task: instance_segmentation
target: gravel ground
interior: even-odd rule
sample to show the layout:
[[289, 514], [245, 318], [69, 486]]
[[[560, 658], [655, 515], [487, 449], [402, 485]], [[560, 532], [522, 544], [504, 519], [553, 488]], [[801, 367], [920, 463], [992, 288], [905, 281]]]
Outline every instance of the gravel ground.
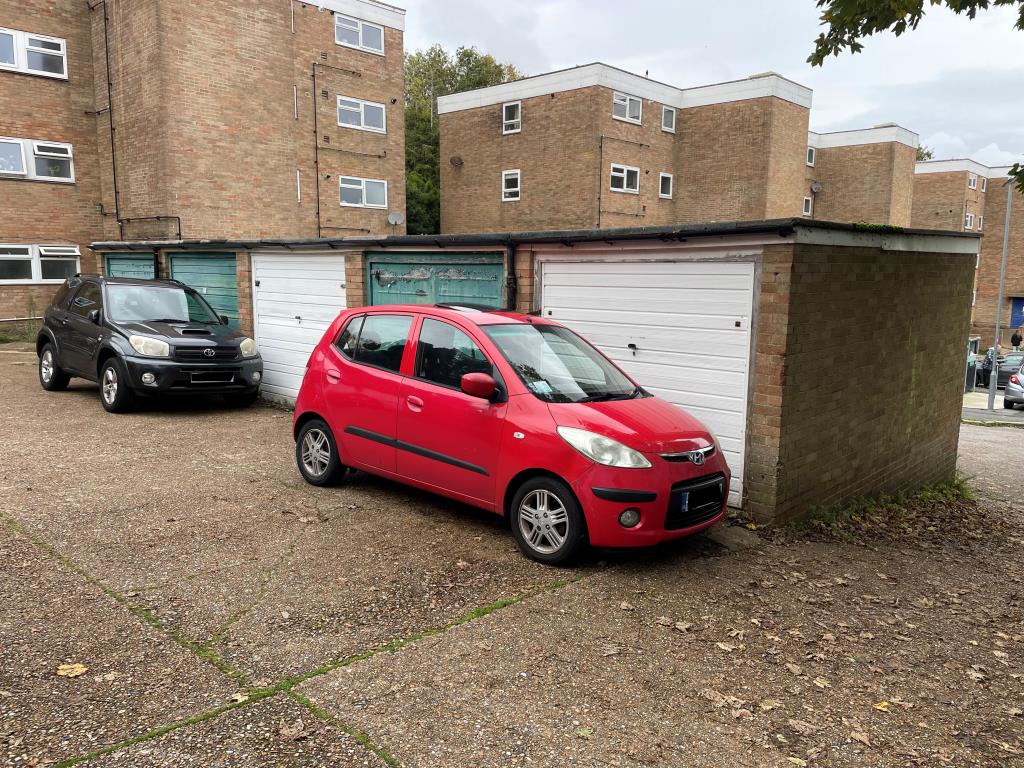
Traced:
[[267, 406], [235, 412], [213, 404], [154, 407], [130, 416], [110, 416], [100, 409], [95, 386], [76, 382], [68, 393], [44, 394], [35, 381], [35, 358], [21, 345], [0, 345], [0, 441], [0, 753], [6, 765], [49, 765], [110, 749], [85, 764], [111, 766], [677, 766], [1011, 766], [1024, 764], [1024, 524], [1024, 442], [1018, 429], [964, 426], [960, 463], [982, 495], [978, 505], [931, 500], [907, 519], [869, 518], [844, 536], [762, 536], [734, 527], [653, 551], [594, 555], [575, 570], [550, 570], [521, 559], [501, 522], [481, 513], [367, 477], [342, 489], [320, 490], [301, 484], [293, 465], [288, 413]]

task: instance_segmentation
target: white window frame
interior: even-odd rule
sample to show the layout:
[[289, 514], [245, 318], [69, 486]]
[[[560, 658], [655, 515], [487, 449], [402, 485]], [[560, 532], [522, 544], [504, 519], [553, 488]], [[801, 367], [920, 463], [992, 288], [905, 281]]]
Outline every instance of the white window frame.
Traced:
[[968, 212], [965, 215], [964, 230], [973, 230], [975, 218], [975, 214]]
[[[659, 188], [658, 190], [660, 199], [672, 199], [674, 192], [674, 179], [673, 174], [664, 172], [659, 174]], [[662, 185], [665, 179], [668, 179], [669, 185], [669, 189], [668, 194], [664, 194]]]
[[814, 167], [816, 159], [816, 148], [808, 145], [805, 158], [806, 165], [809, 167]]
[[[510, 169], [508, 170], [503, 170], [501, 176], [501, 196], [502, 202], [517, 202], [521, 200], [521, 169]], [[514, 190], [515, 197], [509, 197], [505, 194], [511, 190], [506, 189], [505, 183], [508, 178], [516, 178], [516, 186]]]
[[[610, 177], [609, 188], [611, 192], [631, 194], [639, 195], [640, 179], [640, 168], [613, 163], [610, 166]], [[626, 187], [630, 170], [636, 173], [637, 184], [635, 189], [631, 189]], [[611, 184], [611, 180], [617, 177], [621, 177], [623, 182], [622, 188], [616, 188]]]
[[[341, 13], [335, 15], [335, 41], [337, 45], [367, 52], [383, 56], [385, 47], [385, 28], [381, 25], [372, 23], [355, 17], [342, 15]], [[381, 49], [377, 49], [363, 44], [363, 31], [364, 27], [371, 27], [379, 30], [381, 38]], [[343, 27], [350, 30], [355, 29], [359, 41], [358, 45], [338, 40], [338, 27]], [[342, 21], [354, 22], [355, 27], [347, 24], [342, 24]]]
[[[339, 178], [339, 203], [341, 207], [384, 209], [388, 208], [388, 180], [357, 177], [352, 177], [341, 175]], [[381, 205], [366, 203], [366, 182], [383, 184], [384, 188], [384, 203]], [[342, 188], [355, 189], [359, 189], [361, 193], [361, 203], [349, 203], [342, 201], [340, 196]], [[357, 184], [345, 184], [346, 180], [360, 182]]]
[[[520, 100], [503, 103], [501, 107], [502, 111], [502, 135], [508, 135], [521, 132], [522, 126], [522, 102]], [[516, 114], [516, 118], [511, 120], [507, 117], [507, 109], [513, 106], [517, 108]]]
[[[63, 80], [68, 80], [68, 68], [67, 43], [65, 39], [46, 35], [27, 32], [4, 27], [0, 27], [0, 33], [12, 35], [14, 39], [14, 64], [0, 63], [0, 70], [13, 71], [37, 76]], [[63, 62], [63, 73], [54, 73], [30, 68], [28, 64], [28, 53], [30, 51], [60, 57]], [[60, 44], [59, 50], [53, 50], [30, 45], [29, 38]]]
[[813, 215], [813, 198], [806, 196], [803, 199], [802, 215], [809, 217]]
[[[7, 143], [20, 143], [22, 152], [22, 160], [24, 172], [0, 171], [0, 179], [12, 179], [41, 181], [53, 183], [75, 184], [75, 175], [73, 145], [65, 142], [37, 140], [13, 137], [0, 137], [0, 141]], [[51, 157], [69, 160], [70, 177], [50, 176], [36, 173], [35, 161], [37, 157]], [[54, 149], [66, 150], [66, 153], [51, 151]]]
[[25, 248], [28, 258], [10, 255], [0, 254], [0, 260], [31, 261], [31, 277], [27, 279], [0, 279], [0, 285], [51, 284], [60, 284], [64, 282], [64, 278], [56, 278], [42, 279], [42, 262], [50, 260], [66, 260], [75, 259], [75, 273], [80, 272], [80, 251], [79, 246], [46, 244], [42, 245], [19, 243], [0, 243], [0, 248]]
[[976, 190], [978, 185], [978, 175], [973, 173], [969, 173], [968, 182], [968, 189]]
[[[676, 132], [676, 109], [672, 107], [663, 105], [662, 107], [661, 130], [665, 132], [674, 133]], [[666, 115], [668, 115], [671, 114], [671, 127], [666, 127], [665, 121]]]
[[987, 178], [982, 176], [981, 181], [981, 191], [986, 193], [987, 189]]
[[296, 188], [297, 204], [300, 204], [302, 200], [301, 183], [301, 173], [300, 169], [296, 169]]
[[[359, 130], [383, 134], [387, 134], [387, 113], [385, 104], [379, 103], [339, 94], [337, 98], [337, 121], [339, 126], [343, 128]], [[341, 122], [342, 101], [351, 102], [357, 104], [359, 113], [360, 125], [353, 125]], [[383, 119], [383, 128], [378, 128], [371, 126], [367, 126], [365, 122], [365, 106], [372, 106], [381, 108]], [[345, 107], [346, 111], [354, 112], [355, 110], [350, 107]]]
[[[643, 99], [624, 92], [615, 91], [613, 94], [613, 110], [612, 115], [614, 119], [633, 124], [642, 125], [643, 109]], [[631, 101], [636, 101], [640, 106], [638, 119], [633, 119], [629, 117], [629, 108]], [[626, 117], [621, 117], [615, 114], [615, 107], [623, 103], [626, 107]]]
[[983, 230], [984, 216], [980, 214], [977, 218], [977, 231], [981, 232]]

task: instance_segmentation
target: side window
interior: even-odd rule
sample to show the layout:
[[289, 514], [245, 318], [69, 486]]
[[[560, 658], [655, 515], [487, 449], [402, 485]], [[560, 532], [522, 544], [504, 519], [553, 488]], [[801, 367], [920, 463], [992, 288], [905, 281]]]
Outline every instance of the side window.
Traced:
[[402, 359], [407, 342], [412, 317], [407, 315], [367, 315], [363, 321], [355, 348], [355, 361], [398, 373], [400, 371]]
[[98, 284], [90, 282], [86, 282], [82, 286], [71, 303], [69, 309], [72, 314], [86, 317], [92, 310], [102, 310], [102, 293]]
[[333, 344], [339, 352], [345, 357], [351, 360], [355, 360], [355, 352], [360, 330], [365, 316], [359, 316], [350, 320], [343, 329]]
[[479, 347], [464, 333], [448, 323], [426, 318], [420, 331], [416, 377], [447, 387], [460, 388], [462, 376], [469, 373], [479, 372], [494, 375], [493, 367]]

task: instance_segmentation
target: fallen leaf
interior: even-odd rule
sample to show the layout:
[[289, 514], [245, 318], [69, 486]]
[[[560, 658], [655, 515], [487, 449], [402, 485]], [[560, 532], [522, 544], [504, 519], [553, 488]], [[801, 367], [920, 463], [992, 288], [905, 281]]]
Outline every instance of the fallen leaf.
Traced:
[[59, 665], [56, 670], [57, 676], [73, 678], [79, 677], [88, 671], [88, 667], [80, 663], [70, 663]]
[[825, 679], [820, 677], [818, 677], [813, 680], [813, 684], [818, 687], [822, 689], [831, 687], [831, 683]]
[[620, 605], [620, 609], [624, 611], [632, 611], [636, 608], [628, 602], [624, 601]]
[[752, 719], [755, 715], [747, 709], [743, 708], [739, 708], [732, 711], [732, 716], [736, 719]]
[[855, 731], [850, 734], [850, 738], [866, 746], [872, 746], [868, 735], [860, 731]]
[[803, 670], [800, 666], [790, 662], [786, 664], [786, 668], [794, 675], [799, 676], [803, 674]]
[[609, 645], [610, 646], [604, 646], [601, 651], [602, 655], [606, 657], [617, 655], [620, 653], [620, 649], [618, 647]]
[[685, 633], [689, 631], [693, 626], [693, 624], [689, 622], [684, 622], [680, 621], [675, 623], [674, 628], [679, 631]]
[[805, 760], [795, 757], [786, 757], [787, 761], [792, 764], [803, 768], [809, 764]]
[[872, 706], [876, 709], [883, 712], [889, 712], [890, 701], [884, 700]]
[[755, 523], [751, 522], [745, 524], [745, 526], [748, 530], [755, 531], [759, 528], [758, 527]]
[[662, 626], [672, 626], [672, 619], [666, 616], [660, 616], [656, 618], [655, 623]]
[[734, 646], [727, 643], [721, 642], [716, 643], [718, 648], [726, 652], [731, 652], [737, 650], [737, 646]]
[[763, 711], [770, 711], [781, 708], [782, 704], [777, 701], [769, 699], [765, 699], [759, 703], [759, 709]]
[[240, 691], [235, 693], [231, 696], [231, 701], [238, 703], [244, 702], [248, 700], [249, 696], [244, 692]]
[[794, 719], [788, 719], [787, 724], [791, 729], [804, 736], [811, 736], [818, 732], [819, 728], [813, 724], [808, 722]]
[[278, 729], [280, 736], [284, 739], [290, 741], [298, 741], [307, 737], [310, 733], [307, 729], [304, 722], [301, 718], [291, 723], [281, 723]]
[[[1020, 717], [1024, 716], [1024, 710], [1018, 707], [1009, 707], [1004, 710], [1004, 713], [1012, 717]], [[0, 691], [0, 695], [3, 695], [4, 692]]]

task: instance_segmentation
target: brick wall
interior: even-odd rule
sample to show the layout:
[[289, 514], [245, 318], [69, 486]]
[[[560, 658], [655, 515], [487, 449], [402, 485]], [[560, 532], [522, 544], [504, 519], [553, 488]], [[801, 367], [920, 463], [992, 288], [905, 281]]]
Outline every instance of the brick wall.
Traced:
[[964, 172], [949, 172], [947, 173], [936, 173], [916, 174], [914, 180], [911, 226], [915, 228], [957, 231], [963, 231], [964, 217], [967, 204], [967, 182], [968, 174]]
[[[774, 423], [758, 425], [752, 457], [762, 476], [751, 493], [751, 510], [763, 514], [771, 482], [775, 482], [776, 516], [783, 518], [862, 496], [896, 492], [951, 479], [955, 470], [974, 256], [885, 251], [874, 249], [794, 245], [788, 287], [780, 283], [777, 302], [789, 302], [785, 311], [767, 311], [758, 323], [758, 355], [753, 418], [780, 418], [777, 456], [772, 471]], [[765, 279], [772, 261], [786, 261], [776, 248], [766, 255]], [[782, 393], [769, 388], [782, 379]]]
[[807, 138], [808, 131], [809, 109], [778, 99], [770, 99], [770, 133], [767, 139], [768, 165], [765, 219], [794, 217], [802, 215], [802, 201], [808, 187], [805, 183]]
[[824, 148], [817, 149], [813, 177], [822, 184], [822, 191], [815, 196], [813, 216], [817, 219], [830, 221], [859, 222], [907, 227], [911, 226], [911, 208], [913, 196], [915, 151], [912, 147], [896, 142]]
[[[995, 314], [998, 292], [1006, 211], [1007, 191], [1003, 178], [989, 179], [984, 208], [985, 222], [977, 273], [977, 296], [972, 319], [971, 333], [982, 337], [982, 350], [991, 345], [994, 337]], [[1013, 330], [1010, 326], [1011, 298], [1024, 296], [1024, 195], [1014, 191], [1013, 197], [1009, 245], [1002, 317], [1001, 342], [1008, 347]]]

